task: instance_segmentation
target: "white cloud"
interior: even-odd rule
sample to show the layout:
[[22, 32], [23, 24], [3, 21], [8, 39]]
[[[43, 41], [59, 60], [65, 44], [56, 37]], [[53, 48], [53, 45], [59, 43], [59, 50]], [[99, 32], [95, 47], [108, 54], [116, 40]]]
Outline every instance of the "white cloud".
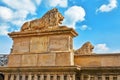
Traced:
[[84, 21], [85, 20], [84, 16], [85, 18], [85, 14], [86, 14], [84, 9], [80, 6], [73, 6], [71, 7], [67, 10], [66, 10], [64, 14], [65, 14], [65, 18], [63, 22], [63, 24], [67, 25], [69, 27], [75, 28], [76, 23], [80, 21]]
[[39, 5], [40, 5], [42, 1], [43, 0], [34, 0], [38, 6]]
[[0, 6], [0, 20], [5, 21], [10, 21], [13, 17], [13, 11], [10, 9], [9, 8]]
[[16, 11], [13, 12], [13, 10], [9, 8], [1, 6], [0, 7], [0, 22], [4, 24], [5, 23], [9, 22], [13, 24], [14, 25], [20, 26], [20, 24], [22, 24], [25, 20], [28, 14], [28, 12], [24, 10], [20, 10]]
[[52, 7], [60, 6], [61, 7], [67, 7], [68, 5], [68, 0], [45, 0], [47, 1], [49, 6]]
[[[0, 35], [6, 34], [8, 31], [8, 29], [15, 29], [15, 30], [19, 28], [11, 28], [14, 26], [12, 25], [17, 26], [21, 27], [24, 22], [27, 21], [27, 17], [30, 13], [31, 16], [33, 15], [37, 15], [36, 14], [37, 5], [40, 5], [41, 1], [42, 0], [11, 0], [13, 1], [9, 0], [2, 0], [2, 2], [8, 7], [2, 6], [0, 6], [0, 24], [1, 28], [0, 28], [1, 30]], [[6, 24], [6, 27], [5, 25], [3, 26], [2, 24]], [[33, 17], [31, 17], [31, 18], [33, 19]], [[10, 26], [7, 26], [8, 25]]]
[[79, 28], [83, 31], [87, 30], [91, 30], [93, 28], [91, 28], [86, 25], [83, 25]]
[[102, 53], [100, 52], [104, 53], [109, 51], [109, 47], [106, 47], [108, 46], [104, 43], [105, 44], [99, 44], [95, 45], [95, 47], [94, 51], [97, 53]]
[[19, 11], [14, 12], [13, 16], [14, 14], [14, 16], [11, 22], [13, 24], [17, 26], [21, 26], [26, 20], [27, 16], [29, 13], [27, 11], [23, 10], [19, 10]]
[[35, 14], [36, 8], [34, 4], [31, 0], [11, 0], [13, 1], [9, 0], [3, 0], [3, 2], [11, 8], [17, 10], [23, 10], [27, 11], [32, 14]]
[[6, 34], [10, 32], [8, 30], [10, 26], [6, 25], [0, 25], [0, 35], [8, 35]]
[[115, 50], [110, 51], [113, 53], [120, 53], [120, 49], [117, 49]]
[[96, 10], [96, 12], [100, 11], [101, 12], [108, 12], [112, 10], [117, 7], [117, 0], [109, 0], [109, 4], [105, 5], [107, 4], [103, 4], [100, 8]]

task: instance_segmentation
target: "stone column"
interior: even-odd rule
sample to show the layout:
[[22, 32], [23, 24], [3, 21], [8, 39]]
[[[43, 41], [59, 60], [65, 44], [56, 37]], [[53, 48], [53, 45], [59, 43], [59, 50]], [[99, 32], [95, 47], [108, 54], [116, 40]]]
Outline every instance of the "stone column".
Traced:
[[82, 74], [81, 73], [80, 80], [84, 80], [84, 75]]
[[88, 74], [88, 79], [86, 80], [90, 80], [91, 76], [89, 75]]
[[95, 80], [98, 80], [98, 76], [96, 75], [94, 76]]
[[18, 73], [16, 76], [16, 80], [19, 80], [20, 79], [20, 75]]
[[12, 74], [11, 73], [10, 80], [14, 80], [14, 75]]
[[32, 80], [32, 75], [30, 73], [28, 76], [28, 80]]
[[23, 73], [22, 78], [22, 80], [25, 80], [25, 75]]
[[47, 74], [47, 80], [50, 80], [50, 74]]
[[36, 73], [34, 76], [34, 80], [38, 80], [38, 77]]
[[102, 75], [102, 80], [105, 80], [105, 75]]
[[8, 78], [9, 74], [5, 74], [5, 76], [4, 80], [8, 80]]
[[76, 76], [75, 78], [75, 74], [72, 75], [72, 80], [75, 80]]
[[111, 74], [109, 77], [110, 80], [113, 80], [113, 76]]
[[62, 73], [60, 76], [60, 80], [64, 80], [64, 75]]
[[68, 74], [67, 76], [67, 80], [71, 80], [71, 76]]
[[40, 80], [44, 80], [44, 75], [40, 75]]
[[57, 80], [57, 75], [54, 75], [53, 78], [53, 80]]
[[120, 75], [118, 75], [117, 78], [117, 80], [120, 80]]

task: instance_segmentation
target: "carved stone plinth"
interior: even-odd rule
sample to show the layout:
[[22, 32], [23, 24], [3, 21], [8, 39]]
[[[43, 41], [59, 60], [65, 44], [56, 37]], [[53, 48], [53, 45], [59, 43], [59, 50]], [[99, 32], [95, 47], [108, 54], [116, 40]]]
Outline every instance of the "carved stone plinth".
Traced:
[[73, 65], [74, 63], [74, 56], [72, 48], [73, 50], [73, 45], [72, 38], [76, 36], [77, 34], [73, 29], [64, 27], [62, 28], [60, 28], [44, 30], [27, 32], [14, 32], [9, 34], [9, 35], [13, 40], [13, 46], [10, 56], [9, 54], [8, 66], [13, 67], [31, 66], [66, 66]]

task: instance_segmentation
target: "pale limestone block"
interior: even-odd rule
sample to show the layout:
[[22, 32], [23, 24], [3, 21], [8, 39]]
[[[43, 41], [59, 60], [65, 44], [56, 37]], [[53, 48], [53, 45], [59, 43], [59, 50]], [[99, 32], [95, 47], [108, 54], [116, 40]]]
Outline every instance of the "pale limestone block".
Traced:
[[36, 66], [37, 64], [37, 59], [38, 55], [37, 57], [38, 54], [25, 54], [27, 55], [22, 55], [22, 66]]
[[21, 60], [22, 56], [20, 55], [9, 55], [9, 57], [8, 66], [12, 67], [16, 67], [21, 66]]
[[48, 37], [46, 36], [44, 37], [32, 37], [30, 43], [30, 52], [32, 53], [36, 53], [47, 52], [48, 48]]
[[66, 66], [71, 65], [71, 59], [70, 61], [71, 57], [70, 59], [70, 53], [69, 52], [67, 53], [68, 52], [64, 53], [60, 52], [62, 53], [56, 53], [56, 61], [55, 59], [56, 63], [56, 66]]
[[38, 60], [38, 64], [36, 65], [41, 66], [55, 66], [55, 62], [56, 54], [54, 53], [48, 53], [46, 54], [39, 54], [38, 58], [39, 56]]
[[15, 38], [14, 40], [13, 49], [12, 53], [15, 54], [24, 53], [29, 52], [30, 38], [26, 38], [22, 37], [24, 38]]
[[49, 47], [49, 51], [69, 51], [69, 47], [67, 47], [71, 45], [68, 44], [69, 38], [69, 36], [61, 35], [57, 36], [50, 36]]

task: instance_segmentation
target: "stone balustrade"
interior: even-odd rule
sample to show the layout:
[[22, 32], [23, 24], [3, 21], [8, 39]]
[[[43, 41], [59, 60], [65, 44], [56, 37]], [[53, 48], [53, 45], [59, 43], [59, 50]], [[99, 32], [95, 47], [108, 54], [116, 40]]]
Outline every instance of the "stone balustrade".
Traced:
[[113, 74], [107, 75], [102, 74], [104, 75], [83, 75], [83, 73], [80, 77], [80, 80], [120, 80], [120, 74], [116, 75], [111, 75]]
[[5, 74], [5, 76], [4, 80], [75, 80], [75, 75], [74, 74], [70, 75], [71, 74], [64, 74], [66, 75], [62, 74]]

